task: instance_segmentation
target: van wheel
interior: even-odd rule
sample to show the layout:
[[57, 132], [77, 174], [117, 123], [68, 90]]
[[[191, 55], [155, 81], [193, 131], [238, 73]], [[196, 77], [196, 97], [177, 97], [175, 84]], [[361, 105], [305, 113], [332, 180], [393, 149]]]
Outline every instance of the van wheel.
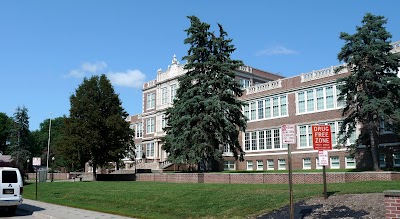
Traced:
[[8, 215], [11, 216], [15, 215], [15, 214], [17, 207], [18, 206], [9, 206], [7, 210]]

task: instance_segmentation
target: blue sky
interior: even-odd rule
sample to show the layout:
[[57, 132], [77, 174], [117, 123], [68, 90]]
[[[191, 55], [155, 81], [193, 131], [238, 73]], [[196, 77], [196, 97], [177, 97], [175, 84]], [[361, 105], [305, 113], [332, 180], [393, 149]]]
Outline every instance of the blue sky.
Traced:
[[360, 26], [363, 17], [367, 11], [388, 18], [387, 30], [393, 34], [392, 42], [400, 40], [400, 17], [398, 1], [352, 1], [348, 0], [326, 1], [223, 1], [218, 0], [188, 1], [156, 1], [152, 0], [142, 1], [68, 0], [52, 1], [48, 0], [34, 1], [2, 0], [0, 4], [0, 111], [12, 116], [18, 106], [26, 106], [29, 111], [31, 130], [36, 130], [45, 119], [68, 115], [70, 106], [69, 98], [82, 82], [83, 78], [104, 73], [109, 77], [127, 112], [132, 115], [142, 113], [142, 83], [156, 78], [157, 69], [165, 70], [175, 54], [179, 60], [186, 54], [189, 46], [182, 44], [187, 35], [184, 31], [190, 24], [186, 16], [195, 14], [204, 22], [210, 23], [213, 30], [217, 29], [216, 23], [222, 24], [237, 49], [232, 56], [255, 68], [281, 74], [288, 77], [338, 64], [337, 55], [343, 45], [339, 37], [340, 32], [355, 33], [355, 26]]

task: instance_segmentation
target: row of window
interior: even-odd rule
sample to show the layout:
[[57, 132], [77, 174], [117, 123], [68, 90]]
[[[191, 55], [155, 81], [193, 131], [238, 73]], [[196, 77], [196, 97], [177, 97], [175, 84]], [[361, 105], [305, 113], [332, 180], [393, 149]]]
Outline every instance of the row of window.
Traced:
[[[161, 101], [160, 103], [163, 105], [165, 104], [172, 103], [174, 98], [175, 98], [177, 89], [177, 84], [172, 84], [174, 85], [162, 87], [160, 91]], [[148, 93], [146, 97], [147, 102], [146, 103], [146, 110], [153, 109], [155, 108], [156, 98], [156, 94], [154, 93]]]
[[[330, 85], [297, 92], [296, 95], [297, 114], [301, 114], [327, 110], [343, 107], [343, 102], [337, 100], [338, 91], [335, 85]], [[288, 99], [287, 94], [278, 96], [268, 97], [247, 102], [247, 104], [243, 109], [244, 114], [250, 121], [282, 117], [288, 115]]]
[[[400, 154], [399, 152], [392, 154], [393, 158], [393, 167], [400, 167]], [[384, 154], [379, 154], [379, 165], [381, 168], [386, 167], [386, 155]]]
[[[256, 160], [255, 163], [251, 160], [246, 161], [246, 170], [275, 170], [275, 160], [273, 159], [267, 159], [264, 164], [264, 160]], [[340, 161], [339, 156], [331, 156], [330, 159], [330, 166], [329, 164], [330, 169], [339, 169], [340, 167]], [[356, 168], [356, 163], [354, 158], [352, 157], [345, 157], [345, 168], [351, 169]], [[303, 158], [302, 161], [302, 168], [306, 170], [307, 169], [312, 169], [312, 162], [311, 158]], [[236, 170], [235, 161], [224, 161], [224, 170]], [[277, 159], [277, 170], [286, 170], [286, 159]], [[315, 165], [316, 169], [322, 169], [322, 165], [319, 165], [319, 161], [318, 158], [315, 158]], [[266, 167], [263, 166], [266, 165]]]
[[[155, 152], [155, 144], [154, 142], [150, 142], [142, 145], [136, 145], [135, 152], [137, 160], [138, 159], [140, 159], [144, 157], [147, 158], [154, 158]], [[146, 152], [145, 153], [145, 154], [142, 153]], [[144, 155], [146, 156], [143, 156]]]
[[[244, 150], [247, 151], [272, 150], [275, 149], [287, 148], [287, 144], [283, 144], [281, 134], [281, 128], [274, 129], [269, 129], [250, 132], [246, 132], [244, 139]], [[304, 148], [313, 147], [312, 138], [312, 129], [311, 131], [312, 124], [305, 125], [297, 125], [297, 133], [299, 133], [297, 139], [298, 144], [297, 144], [299, 148]], [[336, 145], [338, 137], [338, 131], [342, 123], [341, 121], [331, 121], [324, 124], [331, 126], [331, 133], [332, 145]], [[356, 137], [356, 133], [353, 133], [351, 137], [348, 140], [347, 145], [355, 143]]]
[[270, 97], [269, 97], [254, 101], [248, 103], [248, 105], [244, 106], [244, 116], [246, 116], [249, 120], [250, 121], [254, 120], [258, 120], [266, 118], [275, 118], [285, 116], [289, 115], [288, 114], [287, 94], [282, 96]]

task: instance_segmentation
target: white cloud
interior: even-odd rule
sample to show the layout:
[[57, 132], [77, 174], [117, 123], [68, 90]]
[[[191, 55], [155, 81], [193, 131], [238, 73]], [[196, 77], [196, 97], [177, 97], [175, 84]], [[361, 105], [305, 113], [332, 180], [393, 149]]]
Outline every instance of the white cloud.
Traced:
[[82, 62], [81, 69], [84, 71], [92, 73], [96, 73], [106, 68], [107, 68], [107, 64], [106, 63], [102, 61], [102, 62], [91, 63], [87, 62], [83, 63]]
[[298, 52], [294, 50], [289, 49], [283, 46], [275, 46], [275, 47], [267, 49], [260, 51], [256, 54], [257, 56], [270, 55], [288, 55], [297, 54]]
[[102, 62], [89, 63], [91, 62], [85, 62], [81, 64], [80, 68], [72, 70], [65, 76], [67, 77], [82, 78], [89, 75], [101, 73], [99, 72], [103, 70], [106, 68], [107, 68], [107, 64], [105, 62], [101, 61]]
[[145, 83], [146, 75], [140, 71], [138, 70], [128, 70], [125, 72], [110, 72], [106, 74], [107, 76], [110, 80], [112, 84], [116, 86], [129, 87], [141, 89], [144, 83]]

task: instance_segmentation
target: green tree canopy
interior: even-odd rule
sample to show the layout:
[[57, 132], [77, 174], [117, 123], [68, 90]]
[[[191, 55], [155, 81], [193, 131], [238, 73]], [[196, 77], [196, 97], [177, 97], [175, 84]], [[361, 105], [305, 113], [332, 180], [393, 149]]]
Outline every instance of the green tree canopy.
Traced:
[[29, 129], [29, 121], [28, 110], [25, 106], [21, 107], [17, 107], [16, 111], [13, 118], [13, 128], [11, 133], [10, 144], [8, 150], [11, 156], [18, 166], [23, 169], [24, 165], [26, 161], [31, 155], [30, 151], [31, 139], [31, 133]]
[[163, 147], [169, 154], [168, 159], [174, 163], [186, 162], [190, 164], [197, 164], [202, 163], [206, 165], [206, 170], [210, 169], [210, 161], [214, 160], [221, 161], [223, 148], [228, 147], [235, 157], [243, 160], [244, 152], [238, 141], [239, 132], [244, 130], [246, 126], [246, 120], [242, 112], [243, 103], [236, 98], [243, 94], [239, 84], [235, 80], [234, 70], [241, 66], [243, 62], [236, 60], [232, 60], [230, 56], [235, 50], [222, 25], [218, 24], [219, 30], [219, 36], [210, 31], [210, 25], [202, 22], [196, 16], [189, 16], [191, 26], [186, 31], [188, 36], [183, 43], [191, 45], [186, 56], [182, 59], [188, 61], [184, 68], [189, 71], [179, 78], [179, 87], [172, 107], [166, 111], [167, 121], [166, 134]]
[[104, 74], [100, 76], [93, 76], [89, 79], [85, 78], [83, 82], [77, 89], [75, 93], [70, 98], [71, 105], [70, 112], [70, 116], [67, 120], [65, 134], [73, 157], [80, 159], [80, 164], [90, 161], [93, 166], [93, 174], [95, 180], [96, 178], [96, 166], [103, 166], [108, 162], [113, 161], [118, 162], [133, 145], [133, 132], [129, 127], [129, 123], [125, 120], [128, 115], [122, 107], [121, 102], [118, 96], [115, 92], [110, 82]]
[[[64, 140], [65, 118], [63, 117], [56, 117], [58, 118], [51, 119], [50, 144], [49, 158], [55, 157], [55, 163], [60, 165], [64, 167], [70, 167], [69, 162], [66, 162], [70, 155], [59, 152], [64, 144]], [[41, 157], [42, 165], [46, 165], [47, 158], [47, 154], [49, 135], [49, 130], [50, 120], [46, 119], [42, 122], [41, 122], [38, 130], [32, 132], [33, 140], [33, 146], [31, 150], [32, 156], [37, 157]]]
[[6, 149], [8, 144], [10, 140], [10, 136], [12, 131], [13, 123], [13, 119], [9, 117], [4, 113], [0, 112], [0, 151], [3, 155], [6, 151]]
[[379, 170], [378, 148], [379, 144], [380, 126], [380, 121], [394, 121], [394, 117], [399, 109], [400, 87], [400, 79], [396, 76], [399, 66], [400, 56], [390, 52], [392, 48], [390, 41], [391, 35], [384, 27], [387, 21], [383, 16], [377, 16], [367, 13], [362, 20], [362, 26], [356, 28], [357, 32], [352, 35], [345, 33], [340, 33], [340, 39], [344, 40], [345, 44], [338, 55], [338, 59], [347, 63], [347, 67], [351, 72], [349, 76], [337, 80], [341, 94], [340, 92], [339, 100], [343, 100], [346, 104], [343, 110], [344, 121], [340, 129], [341, 138], [340, 142], [345, 143], [350, 136], [356, 129], [357, 124], [361, 125], [361, 132], [354, 147], [362, 143], [367, 145], [371, 151], [374, 169]]

